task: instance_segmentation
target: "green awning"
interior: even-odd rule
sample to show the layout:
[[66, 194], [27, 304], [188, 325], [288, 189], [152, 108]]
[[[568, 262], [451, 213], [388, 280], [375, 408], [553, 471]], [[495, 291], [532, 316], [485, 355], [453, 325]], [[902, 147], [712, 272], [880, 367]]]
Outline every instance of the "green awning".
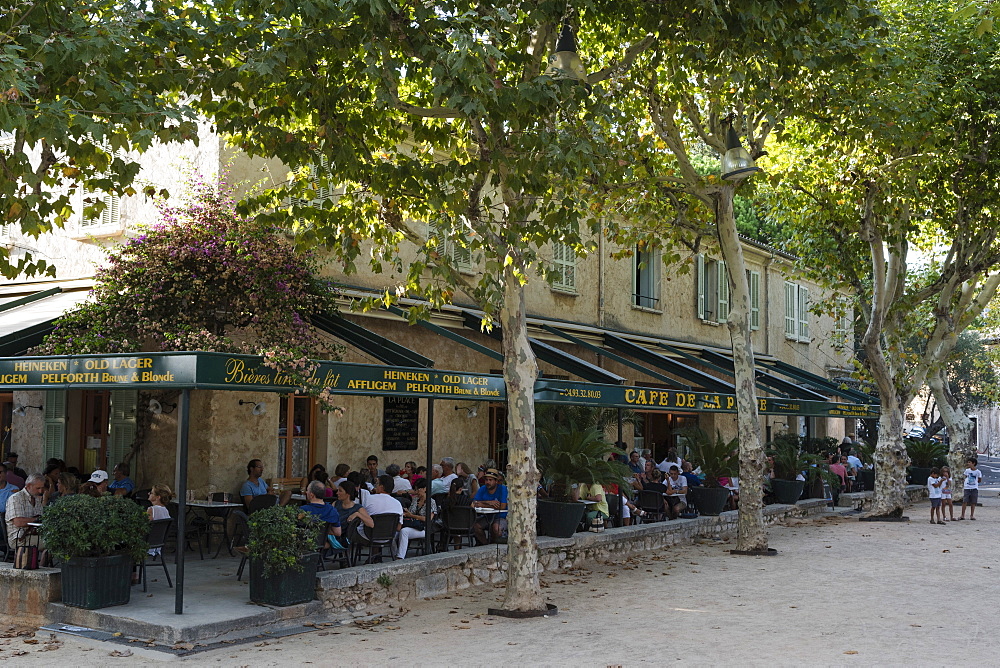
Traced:
[[385, 364], [408, 367], [434, 367], [434, 361], [344, 318], [338, 314], [328, 312], [311, 316], [311, 323], [318, 328], [342, 340]]
[[696, 387], [713, 392], [735, 393], [735, 386], [707, 373], [686, 365], [676, 360], [647, 349], [633, 342], [606, 331], [603, 338], [607, 347], [640, 360], [650, 365], [689, 381]]

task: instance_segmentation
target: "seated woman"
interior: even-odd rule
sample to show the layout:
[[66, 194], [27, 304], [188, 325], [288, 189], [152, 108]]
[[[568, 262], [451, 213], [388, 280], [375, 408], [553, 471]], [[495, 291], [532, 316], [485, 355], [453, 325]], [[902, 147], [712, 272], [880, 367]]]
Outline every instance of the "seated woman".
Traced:
[[348, 534], [347, 527], [352, 519], [367, 517], [367, 512], [357, 500], [357, 489], [354, 483], [345, 480], [338, 487], [336, 491], [336, 500], [333, 505], [339, 516], [340, 522], [340, 526], [344, 529], [341, 534], [339, 540], [345, 547], [348, 543]]
[[328, 484], [329, 476], [324, 466], [318, 463], [313, 465], [308, 474], [300, 483], [300, 489], [301, 493], [305, 494], [306, 488], [311, 481], [318, 481], [324, 484], [327, 488], [324, 498], [333, 498], [333, 488]]
[[574, 501], [580, 501], [585, 500], [595, 502], [588, 505], [585, 516], [585, 520], [588, 526], [595, 520], [599, 520], [602, 524], [610, 515], [608, 505], [603, 487], [599, 484], [594, 484], [578, 483], [573, 489], [572, 497]]
[[[396, 550], [397, 558], [405, 559], [408, 547], [410, 539], [422, 538], [426, 537], [426, 512], [428, 500], [427, 493], [427, 482], [425, 478], [417, 481], [414, 490], [416, 494], [411, 503], [410, 507], [403, 512], [403, 526], [396, 536]], [[434, 500], [429, 499], [432, 523], [437, 511], [437, 506]]]

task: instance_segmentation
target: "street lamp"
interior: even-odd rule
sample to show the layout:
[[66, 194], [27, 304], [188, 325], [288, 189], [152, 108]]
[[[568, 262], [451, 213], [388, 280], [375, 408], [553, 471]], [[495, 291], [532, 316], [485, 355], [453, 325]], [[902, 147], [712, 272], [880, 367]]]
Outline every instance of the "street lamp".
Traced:
[[583, 83], [589, 92], [591, 86], [587, 82], [587, 74], [584, 66], [577, 52], [575, 36], [569, 24], [564, 22], [560, 36], [557, 42], [555, 51], [550, 58], [549, 66], [545, 74], [556, 79], [572, 79]]
[[727, 133], [726, 151], [721, 160], [721, 166], [722, 178], [727, 181], [738, 182], [759, 170], [754, 161], [749, 154], [742, 146], [738, 135], [731, 121]]

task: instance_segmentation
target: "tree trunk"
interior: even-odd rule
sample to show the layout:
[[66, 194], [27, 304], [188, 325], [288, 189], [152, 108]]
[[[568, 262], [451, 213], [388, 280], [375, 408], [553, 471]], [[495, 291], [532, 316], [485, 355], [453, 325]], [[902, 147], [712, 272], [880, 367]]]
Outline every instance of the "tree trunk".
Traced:
[[905, 487], [905, 474], [909, 461], [902, 435], [902, 413], [895, 395], [888, 397], [882, 392], [881, 415], [879, 419], [879, 437], [874, 457], [876, 474], [875, 496], [869, 516], [900, 517], [906, 504]]
[[538, 611], [546, 609], [539, 582], [536, 522], [536, 493], [539, 477], [536, 460], [534, 386], [538, 373], [537, 362], [528, 340], [524, 288], [513, 265], [508, 265], [503, 272], [503, 302], [500, 312], [500, 323], [502, 328], [503, 372], [507, 392], [508, 456], [506, 479], [508, 490], [508, 576], [503, 610]]
[[735, 223], [733, 208], [734, 186], [726, 184], [722, 187], [717, 197], [717, 231], [723, 256], [725, 260], [730, 287], [730, 311], [728, 317], [728, 326], [731, 338], [736, 392], [739, 450], [740, 501], [738, 521], [737, 551], [757, 551], [769, 549], [763, 514], [763, 491], [765, 462], [756, 390], [756, 373], [750, 326], [750, 295], [744, 259]]
[[961, 473], [966, 467], [966, 458], [978, 458], [978, 445], [973, 440], [973, 423], [966, 415], [959, 402], [950, 391], [946, 375], [946, 371], [943, 367], [939, 372], [930, 376], [928, 381], [943, 420], [947, 427], [950, 444], [948, 461], [952, 474], [953, 497], [960, 497], [964, 489], [964, 477]]

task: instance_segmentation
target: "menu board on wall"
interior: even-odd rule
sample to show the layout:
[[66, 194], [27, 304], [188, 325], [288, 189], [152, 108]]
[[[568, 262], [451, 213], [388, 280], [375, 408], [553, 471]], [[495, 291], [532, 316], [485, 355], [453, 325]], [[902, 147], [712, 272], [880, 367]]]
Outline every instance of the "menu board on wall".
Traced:
[[416, 450], [418, 445], [419, 404], [417, 398], [385, 396], [384, 400], [383, 419], [383, 450]]

